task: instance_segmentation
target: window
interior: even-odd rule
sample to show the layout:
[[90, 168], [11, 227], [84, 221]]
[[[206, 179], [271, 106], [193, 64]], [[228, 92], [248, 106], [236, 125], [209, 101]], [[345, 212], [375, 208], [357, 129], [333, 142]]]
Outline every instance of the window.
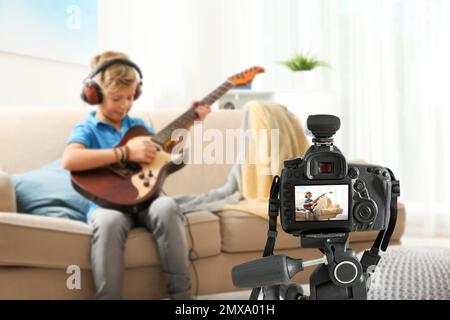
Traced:
[[98, 50], [97, 29], [97, 0], [91, 0], [0, 0], [0, 51], [15, 53], [48, 59], [81, 64], [86, 64]]

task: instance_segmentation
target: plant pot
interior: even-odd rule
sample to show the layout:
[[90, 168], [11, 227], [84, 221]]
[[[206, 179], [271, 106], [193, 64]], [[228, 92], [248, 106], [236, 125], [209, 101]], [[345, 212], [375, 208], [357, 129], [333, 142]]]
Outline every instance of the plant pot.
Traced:
[[312, 70], [310, 71], [298, 71], [293, 73], [293, 90], [295, 91], [310, 90], [314, 88], [315, 81], [316, 77], [314, 72]]

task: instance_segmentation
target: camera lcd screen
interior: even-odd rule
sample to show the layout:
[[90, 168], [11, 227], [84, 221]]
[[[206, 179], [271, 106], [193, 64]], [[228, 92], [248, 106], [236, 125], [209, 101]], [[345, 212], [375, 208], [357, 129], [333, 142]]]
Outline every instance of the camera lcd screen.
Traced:
[[331, 221], [348, 220], [348, 209], [349, 185], [309, 185], [307, 186], [295, 186], [296, 221]]

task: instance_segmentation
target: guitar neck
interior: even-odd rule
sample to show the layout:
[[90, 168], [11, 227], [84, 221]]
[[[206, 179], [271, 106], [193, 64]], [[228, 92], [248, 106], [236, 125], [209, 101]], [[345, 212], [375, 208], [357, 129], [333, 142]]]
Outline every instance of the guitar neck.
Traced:
[[316, 202], [321, 198], [327, 194], [328, 193], [325, 193], [319, 196], [319, 197], [314, 200], [314, 202]]
[[[156, 134], [152, 139], [152, 140], [161, 145], [163, 145], [170, 140], [174, 131], [181, 128], [188, 128], [197, 118], [195, 111], [195, 107], [193, 106], [176, 119], [170, 123]], [[211, 105], [224, 95], [229, 90], [234, 87], [233, 83], [227, 80], [218, 87], [213, 91], [201, 100], [199, 102], [200, 105]]]

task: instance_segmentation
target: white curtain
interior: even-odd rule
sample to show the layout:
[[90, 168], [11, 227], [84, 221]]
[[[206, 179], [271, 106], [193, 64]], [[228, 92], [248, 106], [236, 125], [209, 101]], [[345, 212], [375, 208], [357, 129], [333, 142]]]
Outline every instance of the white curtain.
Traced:
[[[447, 202], [450, 197], [450, 171], [446, 166], [450, 161], [449, 147], [450, 131], [448, 124], [450, 103], [448, 83], [450, 72], [450, 39], [447, 34], [450, 29], [450, 1], [445, 0], [171, 0], [100, 0], [100, 36], [102, 49], [116, 49], [126, 51], [143, 67], [145, 94], [139, 104], [148, 107], [182, 107], [195, 98], [200, 98], [230, 75], [252, 65], [266, 66], [266, 74], [255, 81], [255, 88], [280, 92], [290, 91], [294, 101], [299, 100], [306, 94], [297, 88], [295, 83], [298, 76], [276, 63], [298, 52], [311, 53], [330, 64], [330, 68], [317, 69], [311, 75], [312, 88], [319, 94], [333, 96], [333, 103], [325, 110], [341, 116], [342, 126], [339, 141], [341, 149], [349, 159], [360, 159], [390, 167], [401, 181], [402, 191], [401, 201], [407, 204], [408, 233], [450, 236], [450, 209]], [[311, 104], [292, 111], [302, 115], [317, 113], [324, 110]]]
[[[209, 16], [208, 12], [219, 5], [211, 1], [155, 0], [99, 0], [99, 23], [100, 47], [104, 50], [118, 50], [128, 53], [140, 66], [144, 74], [144, 87], [145, 93], [142, 98], [137, 102], [137, 106], [154, 107], [162, 108], [185, 107], [195, 99], [200, 99], [199, 94], [206, 91], [204, 85], [208, 89], [213, 89], [210, 84], [218, 81], [210, 73], [200, 70], [200, 66], [214, 70], [218, 69], [214, 58], [218, 40], [200, 38], [201, 33], [199, 29], [206, 27], [214, 34], [214, 24], [209, 23], [216, 17]], [[197, 2], [203, 2], [201, 7]]]
[[[401, 201], [407, 205], [408, 234], [435, 236], [450, 236], [450, 230], [450, 171], [445, 167], [450, 161], [449, 145], [450, 133], [450, 102], [448, 83], [450, 72], [450, 39], [446, 32], [450, 27], [450, 0], [264, 0], [253, 4], [257, 17], [251, 17], [250, 9], [232, 13], [239, 5], [238, 1], [227, 1], [225, 5], [229, 10], [226, 21], [238, 30], [246, 30], [246, 26], [253, 23], [253, 34], [260, 42], [254, 46], [263, 53], [256, 54], [240, 49], [247, 61], [254, 57], [262, 60], [263, 65], [269, 66], [265, 76], [267, 89], [279, 92], [296, 90], [295, 75], [274, 63], [299, 52], [310, 53], [328, 62], [332, 67], [315, 70], [312, 79], [314, 89], [324, 95], [331, 93], [335, 100], [334, 105], [325, 109], [341, 116], [342, 126], [340, 137], [341, 149], [349, 159], [363, 159], [369, 162], [390, 167], [401, 181], [402, 191]], [[237, 32], [224, 39], [229, 47], [234, 42], [242, 47], [249, 35], [246, 31], [241, 38]], [[302, 116], [320, 112], [322, 107], [313, 105], [291, 110]], [[306, 93], [300, 90], [296, 98], [300, 100]], [[229, 67], [233, 66], [233, 61], [228, 61]]]
[[447, 203], [450, 196], [450, 173], [444, 165], [450, 161], [448, 140], [450, 136], [450, 130], [446, 123], [450, 119], [449, 112], [450, 103], [446, 81], [450, 72], [450, 62], [447, 58], [450, 53], [450, 38], [445, 37], [445, 30], [449, 30], [450, 24], [447, 16], [450, 12], [450, 2], [443, 0], [404, 0], [352, 1], [324, 1], [329, 8], [330, 20], [336, 22], [330, 26], [334, 31], [332, 65], [338, 66], [340, 72], [333, 72], [333, 87], [338, 93], [345, 133], [344, 151], [352, 158], [361, 158], [391, 167], [401, 181], [403, 202], [407, 203], [408, 217], [408, 232], [412, 234], [437, 235], [450, 235], [450, 211]]

